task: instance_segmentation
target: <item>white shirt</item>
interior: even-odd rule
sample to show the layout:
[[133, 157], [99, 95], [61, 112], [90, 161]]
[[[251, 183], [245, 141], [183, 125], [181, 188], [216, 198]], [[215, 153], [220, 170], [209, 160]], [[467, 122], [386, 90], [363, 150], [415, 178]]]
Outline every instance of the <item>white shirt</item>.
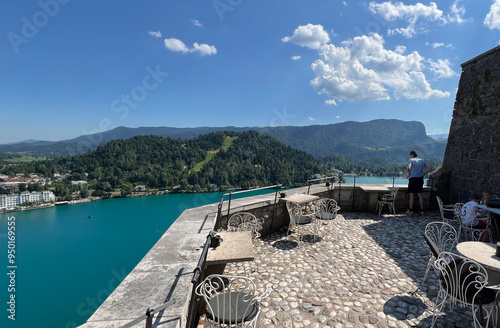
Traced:
[[473, 209], [479, 205], [477, 202], [473, 201], [469, 201], [462, 206], [461, 212], [462, 224], [471, 227], [477, 225], [479, 221], [478, 220], [475, 212]]

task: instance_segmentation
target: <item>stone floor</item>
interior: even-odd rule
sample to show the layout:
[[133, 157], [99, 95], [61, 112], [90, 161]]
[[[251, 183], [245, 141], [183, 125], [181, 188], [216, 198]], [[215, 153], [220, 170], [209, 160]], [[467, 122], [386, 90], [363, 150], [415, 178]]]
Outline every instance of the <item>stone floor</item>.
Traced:
[[[262, 291], [268, 284], [273, 292], [261, 303], [262, 310], [259, 320], [259, 328], [283, 327], [299, 328], [304, 327], [378, 327], [430, 327], [432, 318], [431, 311], [438, 288], [438, 282], [435, 274], [432, 270], [425, 284], [423, 278], [430, 252], [423, 239], [422, 234], [427, 223], [440, 220], [439, 213], [431, 213], [425, 216], [413, 217], [402, 215], [388, 215], [380, 217], [366, 213], [346, 213], [338, 216], [334, 226], [323, 225], [315, 242], [311, 235], [306, 235], [304, 242], [298, 243], [297, 234], [292, 233], [286, 241], [286, 228], [265, 237], [255, 243], [255, 262], [231, 263], [224, 272], [231, 275], [251, 275]], [[456, 307], [453, 311], [447, 306], [439, 318], [436, 327], [462, 327], [467, 328], [472, 326], [470, 310]]]

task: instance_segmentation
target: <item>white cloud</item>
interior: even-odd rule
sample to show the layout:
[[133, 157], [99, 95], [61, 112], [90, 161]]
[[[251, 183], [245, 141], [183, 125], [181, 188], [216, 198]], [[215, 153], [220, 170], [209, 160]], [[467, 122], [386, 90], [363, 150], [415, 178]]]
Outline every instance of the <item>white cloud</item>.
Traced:
[[307, 47], [313, 49], [320, 49], [321, 45], [326, 43], [330, 41], [329, 35], [324, 29], [322, 25], [306, 24], [308, 25], [302, 25], [296, 28], [292, 36], [291, 37], [287, 36], [282, 39], [283, 42], [290, 42], [294, 43], [303, 47]]
[[185, 44], [180, 40], [175, 38], [170, 38], [164, 40], [165, 47], [169, 50], [175, 52], [181, 52], [185, 53], [189, 52], [189, 50]]
[[300, 60], [301, 58], [301, 56], [297, 56], [299, 55], [295, 56], [292, 56], [291, 59], [297, 61], [295, 60]]
[[324, 102], [328, 105], [332, 105], [337, 106], [337, 104], [335, 100], [333, 99], [329, 99]]
[[427, 42], [426, 41], [425, 45], [430, 46], [435, 49], [441, 47], [449, 48], [453, 48], [453, 45], [451, 43], [447, 43], [449, 44], [435, 42], [431, 44]]
[[500, 0], [494, 0], [493, 4], [491, 5], [490, 10], [486, 17], [485, 18], [484, 23], [488, 28], [493, 29], [500, 29]]
[[315, 121], [315, 118], [314, 118], [310, 116], [309, 115], [308, 120], [313, 121]]
[[394, 3], [390, 1], [379, 3], [373, 1], [369, 3], [369, 8], [372, 12], [381, 16], [387, 21], [391, 21], [402, 20], [407, 22], [407, 27], [400, 27], [388, 30], [388, 35], [400, 34], [408, 38], [410, 38], [419, 33], [427, 32], [427, 22], [436, 22], [441, 24], [456, 23], [460, 24], [471, 20], [463, 18], [466, 8], [458, 6], [459, 0], [455, 0], [450, 8], [450, 12], [445, 15], [442, 10], [438, 9], [436, 2], [431, 2], [428, 6], [422, 3], [418, 3], [410, 5], [406, 5], [402, 2], [398, 2]]
[[165, 47], [169, 50], [175, 52], [190, 53], [194, 53], [196, 52], [203, 56], [206, 55], [213, 55], [217, 53], [217, 49], [213, 45], [203, 44], [194, 43], [192, 48], [188, 48], [181, 40], [174, 38], [164, 39]]
[[191, 19], [190, 21], [193, 25], [198, 27], [203, 28], [203, 26], [201, 22], [199, 20], [195, 19]]
[[429, 68], [437, 75], [437, 78], [447, 78], [452, 77], [458, 75], [457, 73], [453, 71], [450, 67], [450, 63], [448, 59], [444, 59], [444, 60], [439, 59], [435, 61], [429, 59], [428, 61], [430, 66]]
[[203, 44], [194, 43], [192, 49], [190, 49], [190, 52], [196, 52], [201, 53], [199, 54], [203, 56], [206, 55], [213, 55], [217, 53], [217, 49], [213, 45]]
[[320, 58], [314, 62], [311, 66], [316, 76], [310, 83], [314, 90], [321, 94], [327, 94], [337, 100], [365, 101], [382, 100], [387, 100], [392, 98], [423, 99], [449, 97], [450, 93], [432, 89], [422, 70], [425, 66], [425, 59], [416, 51], [406, 55], [402, 53], [405, 49], [397, 46], [395, 51], [384, 49], [384, 39], [376, 33], [369, 36], [361, 36], [344, 42], [338, 47], [332, 44], [323, 45], [319, 50]]
[[149, 31], [148, 34], [156, 38], [161, 38], [162, 34], [161, 36], [161, 31]]
[[335, 118], [339, 119], [340, 117], [338, 114]]
[[455, 2], [451, 5], [450, 9], [450, 13], [446, 15], [446, 21], [449, 22], [461, 24], [462, 23], [472, 21], [472, 17], [471, 19], [465, 19], [464, 17], [465, 13], [465, 9], [463, 6], [459, 8], [458, 4], [461, 0], [455, 0]]

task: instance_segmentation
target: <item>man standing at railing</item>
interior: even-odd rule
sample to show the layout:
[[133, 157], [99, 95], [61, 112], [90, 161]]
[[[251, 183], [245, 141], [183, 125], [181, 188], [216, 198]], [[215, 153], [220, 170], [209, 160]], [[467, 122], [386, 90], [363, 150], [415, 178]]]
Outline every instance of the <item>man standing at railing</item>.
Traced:
[[426, 161], [418, 157], [417, 151], [412, 150], [410, 153], [410, 158], [409, 163], [407, 169], [407, 177], [409, 180], [408, 186], [409, 202], [409, 215], [412, 216], [414, 215], [414, 195], [417, 194], [419, 200], [420, 210], [420, 214], [424, 215], [423, 207], [424, 205], [422, 192], [423, 186], [424, 176], [430, 172], [432, 168]]

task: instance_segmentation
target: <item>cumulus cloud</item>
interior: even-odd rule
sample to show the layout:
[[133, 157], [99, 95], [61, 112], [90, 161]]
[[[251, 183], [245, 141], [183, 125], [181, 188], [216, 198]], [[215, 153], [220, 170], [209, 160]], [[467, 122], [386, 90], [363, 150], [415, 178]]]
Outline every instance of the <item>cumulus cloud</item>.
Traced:
[[491, 5], [490, 10], [486, 17], [485, 18], [484, 23], [488, 28], [493, 29], [500, 29], [500, 0], [494, 0], [493, 4]]
[[436, 74], [437, 78], [447, 78], [452, 77], [458, 75], [457, 73], [453, 71], [450, 67], [450, 63], [448, 59], [443, 59], [445, 60], [438, 59], [437, 61], [429, 60], [428, 59], [430, 71], [431, 70], [432, 71]]
[[330, 41], [329, 35], [324, 29], [322, 25], [306, 24], [308, 25], [302, 25], [296, 28], [292, 36], [287, 36], [282, 39], [283, 42], [291, 42], [295, 44], [313, 49], [320, 49], [321, 45], [326, 43]]
[[203, 44], [194, 43], [192, 49], [190, 49], [190, 52], [197, 52], [201, 55], [203, 56], [206, 55], [213, 55], [217, 53], [217, 49], [213, 45]]
[[161, 36], [161, 31], [149, 31], [148, 34], [156, 38], [161, 38], [162, 34]]
[[[393, 98], [424, 99], [448, 97], [450, 93], [432, 89], [422, 70], [425, 68], [425, 60], [417, 51], [404, 55], [405, 47], [398, 47], [393, 51], [384, 48], [384, 39], [378, 34], [374, 34], [362, 36], [341, 43], [341, 47], [330, 44], [325, 44], [319, 50], [320, 59], [316, 60], [311, 66], [315, 74], [314, 78], [310, 83], [314, 90], [321, 94], [326, 94], [337, 100], [365, 101], [386, 100]], [[435, 72], [439, 74], [438, 66], [434, 66]], [[447, 74], [444, 70], [442, 74]]]
[[203, 44], [194, 43], [192, 48], [188, 48], [185, 43], [178, 39], [174, 38], [170, 38], [164, 40], [165, 47], [169, 50], [174, 52], [191, 53], [198, 53], [202, 56], [207, 55], [213, 55], [217, 53], [217, 49], [213, 45]]
[[180, 40], [175, 38], [170, 38], [164, 40], [165, 47], [169, 50], [175, 52], [181, 52], [185, 53], [189, 52], [189, 50], [185, 44]]
[[301, 58], [301, 56], [297, 56], [299, 55], [295, 56], [292, 56], [291, 59], [297, 61], [295, 60], [300, 60]]
[[310, 116], [309, 115], [308, 120], [313, 121], [315, 121], [315, 118], [314, 118]]
[[201, 22], [199, 20], [195, 19], [191, 19], [190, 21], [193, 25], [198, 27], [203, 28], [203, 26]]
[[324, 102], [328, 105], [332, 105], [337, 106], [337, 102], [333, 99], [329, 99]]
[[459, 0], [456, 0], [450, 8], [449, 13], [445, 14], [442, 10], [438, 9], [437, 5], [434, 1], [427, 5], [420, 3], [410, 5], [406, 5], [402, 2], [398, 2], [394, 3], [390, 1], [379, 3], [373, 1], [369, 3], [369, 8], [371, 12], [379, 15], [387, 21], [392, 21], [401, 20], [406, 21], [407, 27], [401, 27], [387, 30], [389, 35], [400, 34], [408, 38], [412, 38], [415, 34], [429, 31], [426, 22], [436, 22], [442, 24], [455, 23], [459, 24], [470, 20], [464, 18], [465, 12], [465, 8], [458, 5]]

